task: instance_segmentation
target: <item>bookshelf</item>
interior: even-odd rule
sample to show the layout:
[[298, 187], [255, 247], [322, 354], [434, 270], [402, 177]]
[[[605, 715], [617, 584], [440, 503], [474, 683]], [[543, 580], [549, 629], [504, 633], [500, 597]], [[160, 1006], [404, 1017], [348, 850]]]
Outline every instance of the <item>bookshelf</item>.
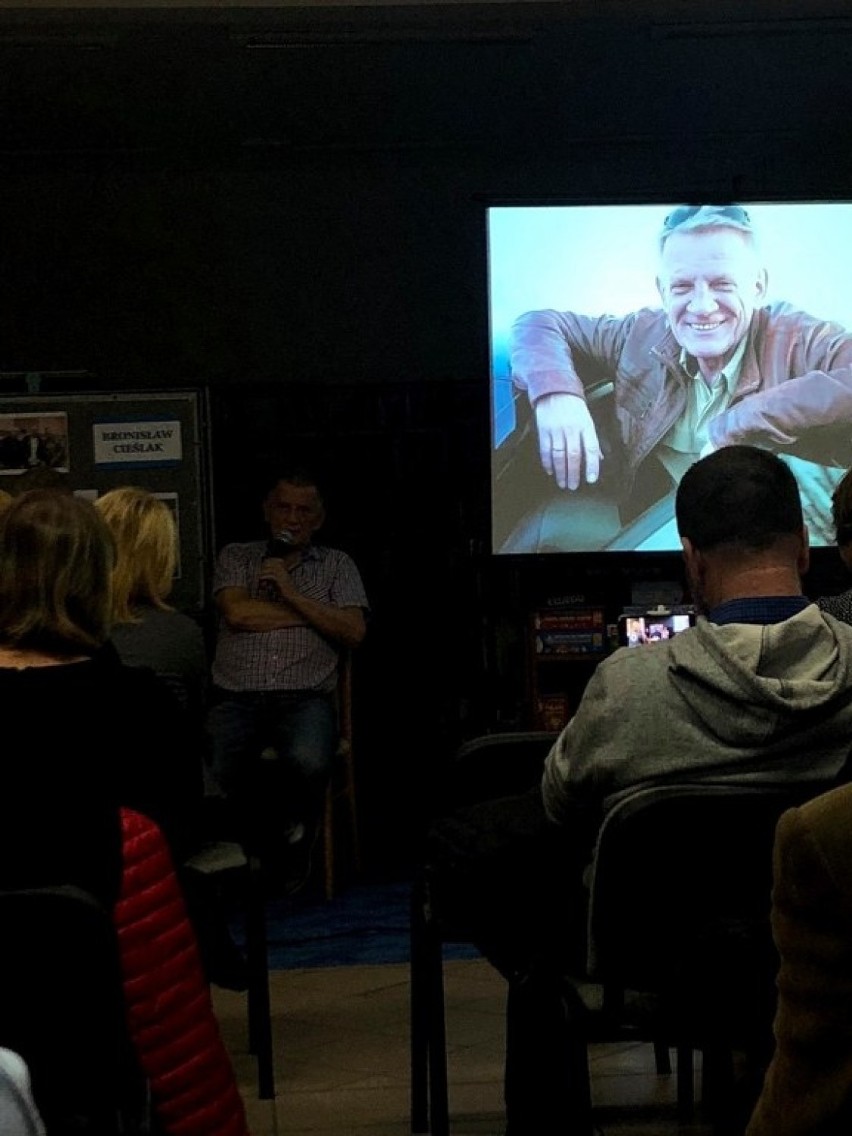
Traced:
[[527, 706], [531, 729], [558, 730], [564, 726], [575, 710], [587, 683], [599, 661], [607, 655], [610, 646], [604, 606], [595, 604], [568, 604], [555, 602], [538, 607], [530, 613], [528, 624]]

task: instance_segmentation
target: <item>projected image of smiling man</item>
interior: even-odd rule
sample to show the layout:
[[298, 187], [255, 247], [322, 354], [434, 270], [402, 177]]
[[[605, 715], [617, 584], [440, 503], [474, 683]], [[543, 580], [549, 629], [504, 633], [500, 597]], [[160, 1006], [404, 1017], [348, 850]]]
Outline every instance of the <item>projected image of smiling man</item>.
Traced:
[[660, 238], [660, 263], [656, 282], [669, 329], [682, 350], [679, 362], [690, 379], [685, 411], [660, 443], [659, 457], [677, 482], [698, 454], [710, 450], [705, 423], [725, 410], [734, 396], [753, 314], [766, 297], [767, 277], [747, 214], [737, 207], [686, 207], [677, 209], [667, 217]]
[[[670, 492], [694, 462], [711, 451], [733, 443], [755, 445], [784, 455], [799, 481], [808, 524], [815, 543], [831, 543], [830, 500], [834, 485], [852, 460], [852, 334], [837, 323], [815, 317], [783, 299], [769, 300], [767, 273], [749, 212], [739, 203], [676, 206], [665, 215], [657, 239], [655, 277], [661, 304], [620, 315], [591, 315], [551, 309], [524, 312], [512, 325], [511, 358], [513, 382], [529, 396], [537, 429], [540, 464], [560, 490], [575, 491], [609, 472], [624, 522]], [[612, 418], [593, 418], [586, 390], [602, 379], [612, 381]], [[605, 446], [597, 431], [601, 420], [607, 430]]]
[[[710, 385], [743, 344], [754, 310], [765, 298], [767, 277], [758, 257], [752, 233], [716, 213], [716, 226], [690, 227], [687, 223], [663, 236], [657, 286], [672, 333], [685, 352], [694, 358], [705, 381]], [[699, 211], [694, 217], [702, 225]]]

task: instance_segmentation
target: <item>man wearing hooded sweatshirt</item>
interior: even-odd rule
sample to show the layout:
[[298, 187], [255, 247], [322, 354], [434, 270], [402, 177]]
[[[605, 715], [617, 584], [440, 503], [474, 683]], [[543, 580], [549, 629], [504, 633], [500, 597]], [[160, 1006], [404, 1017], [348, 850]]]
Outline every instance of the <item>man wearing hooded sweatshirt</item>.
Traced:
[[484, 803], [435, 824], [428, 839], [432, 864], [448, 878], [448, 906], [472, 928], [475, 943], [508, 980], [506, 1078], [507, 1136], [591, 1136], [591, 1107], [582, 1076], [571, 1086], [570, 1066], [581, 1069], [586, 1060], [583, 1028], [571, 1024], [584, 1010], [558, 976], [583, 961], [585, 894], [582, 880], [601, 821], [620, 795], [664, 781], [777, 785], [813, 783], [816, 792], [842, 773], [852, 748], [852, 628], [822, 612], [802, 595], [801, 578], [808, 566], [808, 539], [796, 480], [780, 457], [751, 446], [730, 446], [701, 459], [686, 472], [677, 490], [676, 515], [688, 580], [699, 615], [696, 627], [638, 650], [621, 649], [599, 664], [574, 715], [547, 756], [541, 788], [526, 796]]
[[696, 627], [641, 651], [620, 650], [601, 663], [589, 683], [576, 713], [548, 755], [543, 782], [544, 808], [552, 821], [567, 822], [576, 806], [602, 806], [604, 813], [626, 791], [668, 780], [770, 785], [828, 781], [839, 774], [852, 747], [852, 639], [839, 622], [823, 613], [801, 594], [801, 577], [808, 568], [808, 541], [795, 480], [783, 462], [766, 450], [733, 445], [718, 451], [692, 466], [678, 486], [676, 515], [688, 580], [699, 615]]

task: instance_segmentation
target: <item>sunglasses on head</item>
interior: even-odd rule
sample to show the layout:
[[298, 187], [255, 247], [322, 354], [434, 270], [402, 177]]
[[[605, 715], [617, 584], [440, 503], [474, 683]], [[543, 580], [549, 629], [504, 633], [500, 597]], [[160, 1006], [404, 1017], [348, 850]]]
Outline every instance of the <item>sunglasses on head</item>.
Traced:
[[748, 212], [742, 206], [734, 205], [714, 206], [700, 205], [698, 206], [681, 206], [673, 210], [665, 219], [663, 223], [663, 231], [670, 231], [690, 220], [703, 210], [711, 210], [714, 216], [725, 218], [739, 225], [747, 226], [751, 224]]

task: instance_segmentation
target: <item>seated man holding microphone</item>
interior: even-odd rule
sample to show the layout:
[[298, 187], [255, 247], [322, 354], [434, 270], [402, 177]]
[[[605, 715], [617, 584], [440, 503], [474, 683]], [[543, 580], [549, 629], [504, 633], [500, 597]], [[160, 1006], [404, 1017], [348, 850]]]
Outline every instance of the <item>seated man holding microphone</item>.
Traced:
[[[270, 481], [262, 506], [270, 540], [228, 544], [220, 553], [212, 587], [220, 621], [213, 667], [213, 704], [208, 721], [212, 744], [212, 776], [237, 809], [243, 839], [259, 824], [263, 840], [273, 828], [283, 835], [270, 850], [286, 852], [285, 891], [295, 890], [307, 877], [327, 777], [336, 746], [335, 693], [340, 652], [360, 645], [366, 630], [367, 599], [358, 569], [348, 554], [312, 542], [325, 517], [323, 498], [315, 478], [303, 470], [277, 473]], [[251, 781], [263, 750], [270, 746], [278, 753], [276, 799], [260, 801], [265, 815], [251, 816]]]

